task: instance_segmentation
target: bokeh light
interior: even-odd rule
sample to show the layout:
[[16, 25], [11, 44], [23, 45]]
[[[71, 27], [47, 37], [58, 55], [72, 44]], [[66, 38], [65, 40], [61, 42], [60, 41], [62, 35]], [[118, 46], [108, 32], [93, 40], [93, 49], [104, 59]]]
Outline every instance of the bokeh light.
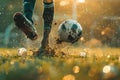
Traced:
[[107, 55], [108, 60], [111, 56], [109, 55]]
[[13, 10], [13, 8], [14, 8], [12, 4], [11, 4], [9, 5], [8, 6], [8, 10]]
[[60, 4], [60, 6], [65, 6], [69, 4], [69, 2], [67, 1], [61, 1]]
[[70, 74], [69, 74], [65, 76], [64, 76], [62, 80], [76, 80], [74, 75]]
[[75, 73], [79, 73], [80, 71], [80, 67], [78, 66], [74, 66], [73, 69], [74, 74]]
[[14, 63], [14, 61], [11, 61], [10, 64], [13, 65]]
[[107, 65], [103, 67], [103, 73], [109, 73], [111, 70], [111, 66]]
[[80, 57], [84, 57], [83, 58], [87, 57], [87, 53], [85, 52], [80, 52]]
[[78, 0], [79, 3], [85, 3], [85, 0]]
[[105, 35], [105, 32], [103, 31], [102, 30], [101, 35]]
[[81, 37], [80, 40], [83, 41], [85, 40], [84, 37]]
[[103, 67], [103, 74], [104, 72], [103, 77], [105, 79], [115, 79], [118, 75], [118, 69], [113, 65], [107, 65]]

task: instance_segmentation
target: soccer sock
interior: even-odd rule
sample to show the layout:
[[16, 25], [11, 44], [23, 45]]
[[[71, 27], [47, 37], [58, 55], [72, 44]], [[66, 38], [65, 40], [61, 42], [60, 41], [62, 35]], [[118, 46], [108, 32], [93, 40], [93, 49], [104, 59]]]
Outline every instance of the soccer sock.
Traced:
[[35, 4], [36, 0], [24, 0], [23, 4], [24, 6], [24, 13], [25, 17], [33, 23], [32, 17]]
[[42, 49], [44, 49], [48, 47], [48, 42], [49, 34], [51, 30], [52, 20], [53, 22], [54, 10], [54, 6], [53, 2], [51, 3], [44, 3], [44, 10], [43, 14], [44, 24], [44, 32], [42, 41], [41, 46]]
[[53, 21], [54, 13], [54, 6], [53, 2], [49, 3], [45, 3], [44, 1], [44, 10], [43, 14], [44, 24], [44, 30], [47, 29], [47, 30], [51, 30], [51, 26]]

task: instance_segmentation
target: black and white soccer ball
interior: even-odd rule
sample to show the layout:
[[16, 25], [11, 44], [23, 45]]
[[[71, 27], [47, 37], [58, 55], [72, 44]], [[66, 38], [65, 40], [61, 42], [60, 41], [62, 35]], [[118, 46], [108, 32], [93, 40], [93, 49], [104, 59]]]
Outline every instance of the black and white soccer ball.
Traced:
[[75, 43], [74, 42], [78, 41], [82, 34], [82, 28], [80, 24], [75, 20], [73, 20], [69, 19], [71, 20], [66, 20], [60, 24], [59, 29], [58, 27], [58, 32], [59, 40], [67, 42]]

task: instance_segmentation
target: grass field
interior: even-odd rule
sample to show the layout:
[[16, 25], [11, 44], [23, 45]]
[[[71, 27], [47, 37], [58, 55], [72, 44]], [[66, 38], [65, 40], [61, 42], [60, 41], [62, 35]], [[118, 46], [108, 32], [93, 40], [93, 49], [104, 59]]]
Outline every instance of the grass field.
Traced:
[[[36, 58], [32, 56], [32, 52], [30, 51], [29, 50], [27, 56], [23, 57], [18, 57], [17, 54], [18, 49], [7, 49], [1, 48], [0, 51], [0, 80], [120, 80], [120, 48], [86, 48], [82, 49], [76, 48], [69, 48], [69, 50], [62, 50], [69, 55], [66, 56], [50, 57], [48, 57]], [[87, 53], [85, 54], [87, 55], [83, 56], [79, 53], [82, 52]]]

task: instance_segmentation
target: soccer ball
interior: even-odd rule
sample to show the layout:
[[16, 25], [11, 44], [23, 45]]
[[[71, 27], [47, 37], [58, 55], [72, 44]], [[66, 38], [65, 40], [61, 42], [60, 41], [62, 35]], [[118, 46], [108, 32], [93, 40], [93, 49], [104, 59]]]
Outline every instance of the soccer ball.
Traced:
[[26, 56], [27, 54], [27, 49], [25, 48], [19, 48], [18, 50], [18, 54], [16, 55], [21, 56]]
[[78, 41], [82, 33], [82, 28], [80, 24], [75, 20], [65, 20], [65, 21], [61, 23], [58, 29], [58, 35], [60, 40], [62, 41], [71, 42], [72, 43]]

